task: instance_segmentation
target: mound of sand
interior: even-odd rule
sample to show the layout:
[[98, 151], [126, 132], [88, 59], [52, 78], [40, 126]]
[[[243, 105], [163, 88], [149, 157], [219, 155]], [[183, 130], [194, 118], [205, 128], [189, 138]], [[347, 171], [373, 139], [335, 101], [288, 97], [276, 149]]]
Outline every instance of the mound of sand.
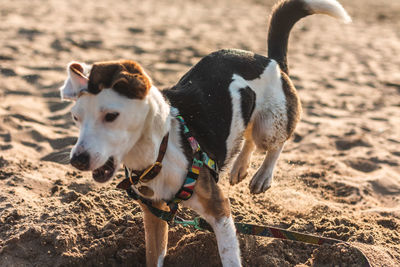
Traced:
[[[0, 266], [145, 266], [144, 238], [141, 213], [139, 206], [114, 187], [118, 179], [105, 186], [95, 185], [89, 174], [77, 172], [67, 165], [69, 150], [76, 140], [77, 131], [68, 113], [72, 103], [59, 101], [58, 88], [66, 77], [65, 68], [69, 61], [77, 60], [89, 63], [123, 58], [136, 60], [144, 66], [159, 88], [171, 85], [203, 56], [220, 48], [234, 47], [266, 54], [266, 19], [273, 1], [206, 0], [202, 1], [110, 1], [5, 1], [1, 4], [0, 81]], [[342, 2], [353, 18], [354, 24], [344, 25], [328, 17], [315, 16], [298, 23], [291, 37], [289, 60], [292, 78], [302, 99], [304, 114], [293, 139], [288, 143], [279, 161], [274, 185], [264, 194], [252, 196], [247, 187], [250, 178], [260, 165], [263, 155], [253, 155], [249, 177], [237, 186], [229, 186], [227, 174], [221, 175], [221, 185], [229, 196], [236, 221], [273, 225], [294, 230], [352, 242], [362, 249], [375, 266], [400, 266], [400, 60], [400, 3], [396, 1], [348, 0]], [[343, 244], [321, 247], [294, 242], [239, 235], [244, 266], [358, 266], [360, 257], [354, 248]], [[220, 266], [214, 234], [177, 227], [170, 230], [168, 254], [165, 261], [165, 266]], [[190, 211], [183, 211], [186, 216], [194, 216]]]

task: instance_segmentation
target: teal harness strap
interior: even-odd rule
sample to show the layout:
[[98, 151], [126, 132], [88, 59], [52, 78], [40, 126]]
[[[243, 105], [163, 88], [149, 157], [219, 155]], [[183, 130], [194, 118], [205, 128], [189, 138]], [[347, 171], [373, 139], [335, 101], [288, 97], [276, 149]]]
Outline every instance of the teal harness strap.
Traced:
[[193, 137], [182, 116], [181, 115], [177, 115], [176, 117], [177, 119], [181, 124], [183, 128], [183, 133], [186, 138], [188, 141], [194, 153], [198, 152], [201, 153], [201, 159], [205, 165], [215, 173], [219, 173], [217, 165], [214, 160], [209, 157], [205, 152], [201, 150], [200, 146], [196, 139]]
[[210, 169], [216, 173], [218, 174], [219, 172], [218, 168], [214, 160], [213, 160], [204, 152], [202, 152], [202, 160], [205, 165]]

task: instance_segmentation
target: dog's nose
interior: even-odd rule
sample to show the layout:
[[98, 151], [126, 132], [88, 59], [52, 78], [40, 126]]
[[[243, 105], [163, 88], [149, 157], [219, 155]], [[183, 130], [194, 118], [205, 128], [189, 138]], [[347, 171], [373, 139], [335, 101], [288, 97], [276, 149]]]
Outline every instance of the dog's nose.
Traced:
[[80, 170], [87, 170], [89, 169], [90, 159], [90, 155], [86, 152], [85, 152], [78, 154], [74, 154], [70, 161], [71, 165]]

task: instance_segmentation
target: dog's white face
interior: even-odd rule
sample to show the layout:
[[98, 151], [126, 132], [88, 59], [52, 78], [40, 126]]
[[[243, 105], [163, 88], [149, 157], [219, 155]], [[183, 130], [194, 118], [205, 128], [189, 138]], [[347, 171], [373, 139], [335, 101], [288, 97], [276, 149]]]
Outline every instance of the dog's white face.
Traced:
[[85, 152], [89, 154], [89, 163], [88, 170], [93, 170], [93, 178], [99, 182], [104, 182], [110, 179], [118, 168], [124, 157], [137, 141], [139, 139], [147, 112], [149, 107], [143, 100], [132, 100], [122, 96], [112, 90], [103, 90], [97, 95], [86, 94], [79, 97], [71, 111], [73, 118], [80, 130], [78, 141], [73, 148], [71, 152], [71, 156]]
[[[71, 152], [71, 164], [78, 169], [92, 171], [94, 179], [98, 182], [105, 182], [112, 178], [118, 169], [124, 157], [140, 138], [149, 108], [145, 96], [141, 99], [135, 98], [129, 98], [113, 89], [102, 84], [101, 89], [97, 94], [90, 93], [88, 89], [89, 80], [86, 76], [88, 72], [83, 64], [73, 63], [68, 68], [69, 76], [63, 87], [60, 88], [62, 98], [69, 98], [77, 101], [71, 110], [72, 117], [80, 131], [78, 140]], [[101, 75], [109, 75], [106, 73], [101, 73]]]

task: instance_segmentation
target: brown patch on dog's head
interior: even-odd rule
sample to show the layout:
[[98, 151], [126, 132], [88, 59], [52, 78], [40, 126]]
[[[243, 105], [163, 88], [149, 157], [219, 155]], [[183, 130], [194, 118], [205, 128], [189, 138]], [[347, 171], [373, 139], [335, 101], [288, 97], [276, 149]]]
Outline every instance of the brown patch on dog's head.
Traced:
[[90, 73], [88, 87], [88, 91], [93, 94], [97, 94], [105, 88], [111, 88], [120, 94], [131, 99], [143, 99], [147, 94], [151, 86], [151, 81], [139, 64], [130, 60], [123, 60], [119, 61], [100, 62], [93, 65]]

